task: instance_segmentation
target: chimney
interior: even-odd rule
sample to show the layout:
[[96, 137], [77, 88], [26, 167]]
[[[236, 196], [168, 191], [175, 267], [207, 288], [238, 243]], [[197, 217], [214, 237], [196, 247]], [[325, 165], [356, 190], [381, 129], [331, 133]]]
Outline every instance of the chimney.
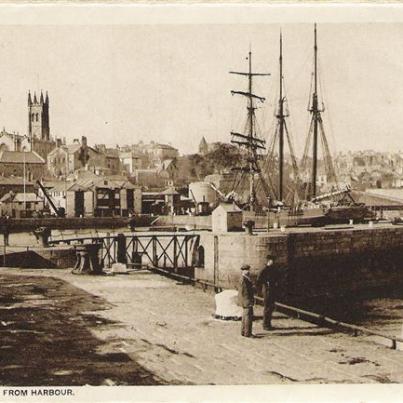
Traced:
[[62, 143], [62, 139], [60, 138], [56, 138], [56, 147], [61, 147]]
[[86, 147], [87, 145], [87, 138], [84, 136], [82, 136], [82, 138], [81, 142], [82, 146]]

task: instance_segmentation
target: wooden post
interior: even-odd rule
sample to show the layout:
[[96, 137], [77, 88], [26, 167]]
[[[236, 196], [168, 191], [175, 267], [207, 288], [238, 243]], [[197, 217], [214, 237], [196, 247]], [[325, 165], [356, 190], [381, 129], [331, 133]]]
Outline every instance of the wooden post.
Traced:
[[156, 243], [157, 241], [155, 236], [152, 236], [152, 253], [153, 263], [155, 267], [158, 267], [158, 262], [157, 249], [157, 245]]
[[127, 263], [126, 244], [126, 238], [124, 234], [123, 233], [119, 233], [117, 236], [117, 262], [120, 263], [125, 264]]
[[174, 271], [176, 273], [178, 273], [178, 264], [177, 247], [177, 235], [174, 235], [173, 238], [173, 253]]
[[186, 268], [190, 266], [192, 266], [188, 264], [188, 239], [189, 239], [187, 235], [185, 235], [185, 243], [184, 241], [185, 249], [185, 266]]
[[6, 265], [6, 243], [4, 238], [3, 247], [3, 267], [7, 266]]
[[214, 237], [214, 277], [213, 281], [214, 285], [214, 289], [216, 290], [218, 285], [218, 279], [219, 265], [218, 267], [219, 261], [219, 252], [218, 248], [219, 244], [218, 241], [218, 237], [216, 234]]

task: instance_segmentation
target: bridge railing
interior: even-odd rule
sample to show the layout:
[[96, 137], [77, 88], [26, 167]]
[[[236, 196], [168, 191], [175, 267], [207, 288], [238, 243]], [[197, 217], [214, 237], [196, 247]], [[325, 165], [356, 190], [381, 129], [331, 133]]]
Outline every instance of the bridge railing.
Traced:
[[138, 263], [145, 264], [155, 267], [167, 269], [189, 268], [194, 266], [194, 255], [199, 239], [199, 235], [195, 234], [177, 233], [172, 234], [121, 234], [110, 236], [97, 236], [57, 239], [50, 240], [49, 245], [56, 245], [65, 244], [70, 245], [97, 244], [101, 245], [99, 254], [100, 262], [104, 267], [110, 267], [115, 263], [130, 263], [134, 264]]

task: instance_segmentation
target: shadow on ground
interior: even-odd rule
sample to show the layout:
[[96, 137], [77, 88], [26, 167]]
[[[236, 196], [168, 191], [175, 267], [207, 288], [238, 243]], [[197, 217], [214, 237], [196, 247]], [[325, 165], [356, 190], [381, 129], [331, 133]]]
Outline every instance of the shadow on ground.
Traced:
[[95, 337], [90, 330], [92, 326], [116, 326], [120, 324], [105, 319], [95, 314], [94, 311], [107, 309], [111, 306], [104, 300], [75, 287], [59, 279], [45, 277], [0, 275], [0, 385], [4, 386], [73, 385], [157, 385], [163, 382], [134, 361], [127, 354], [109, 350], [105, 343]]
[[369, 291], [340, 296], [336, 298], [327, 298], [323, 297], [306, 301], [299, 301], [297, 306], [319, 314], [322, 314], [337, 320], [368, 327], [388, 325], [395, 323], [400, 324], [403, 313], [403, 289], [400, 285], [395, 288], [390, 287], [384, 288], [373, 289]]

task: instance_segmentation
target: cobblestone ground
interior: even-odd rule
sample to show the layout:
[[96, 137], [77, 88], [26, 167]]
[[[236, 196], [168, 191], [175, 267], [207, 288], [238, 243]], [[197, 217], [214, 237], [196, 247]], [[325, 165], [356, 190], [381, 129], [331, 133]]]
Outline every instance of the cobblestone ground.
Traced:
[[[95, 313], [119, 324], [99, 326], [92, 331], [96, 337], [104, 341], [100, 348], [123, 353], [165, 382], [176, 384], [240, 384], [319, 383], [403, 383], [403, 352], [389, 349], [368, 337], [363, 336], [353, 337], [276, 313], [274, 319], [275, 330], [268, 332], [262, 330], [260, 318], [254, 323], [254, 332], [257, 337], [249, 339], [240, 336], [240, 322], [213, 320], [214, 306], [214, 295], [149, 272], [138, 272], [133, 274], [97, 277], [75, 276], [64, 270], [26, 270], [2, 269], [1, 272], [57, 277], [104, 299], [111, 303], [111, 308]], [[257, 316], [261, 313], [258, 307]]]

